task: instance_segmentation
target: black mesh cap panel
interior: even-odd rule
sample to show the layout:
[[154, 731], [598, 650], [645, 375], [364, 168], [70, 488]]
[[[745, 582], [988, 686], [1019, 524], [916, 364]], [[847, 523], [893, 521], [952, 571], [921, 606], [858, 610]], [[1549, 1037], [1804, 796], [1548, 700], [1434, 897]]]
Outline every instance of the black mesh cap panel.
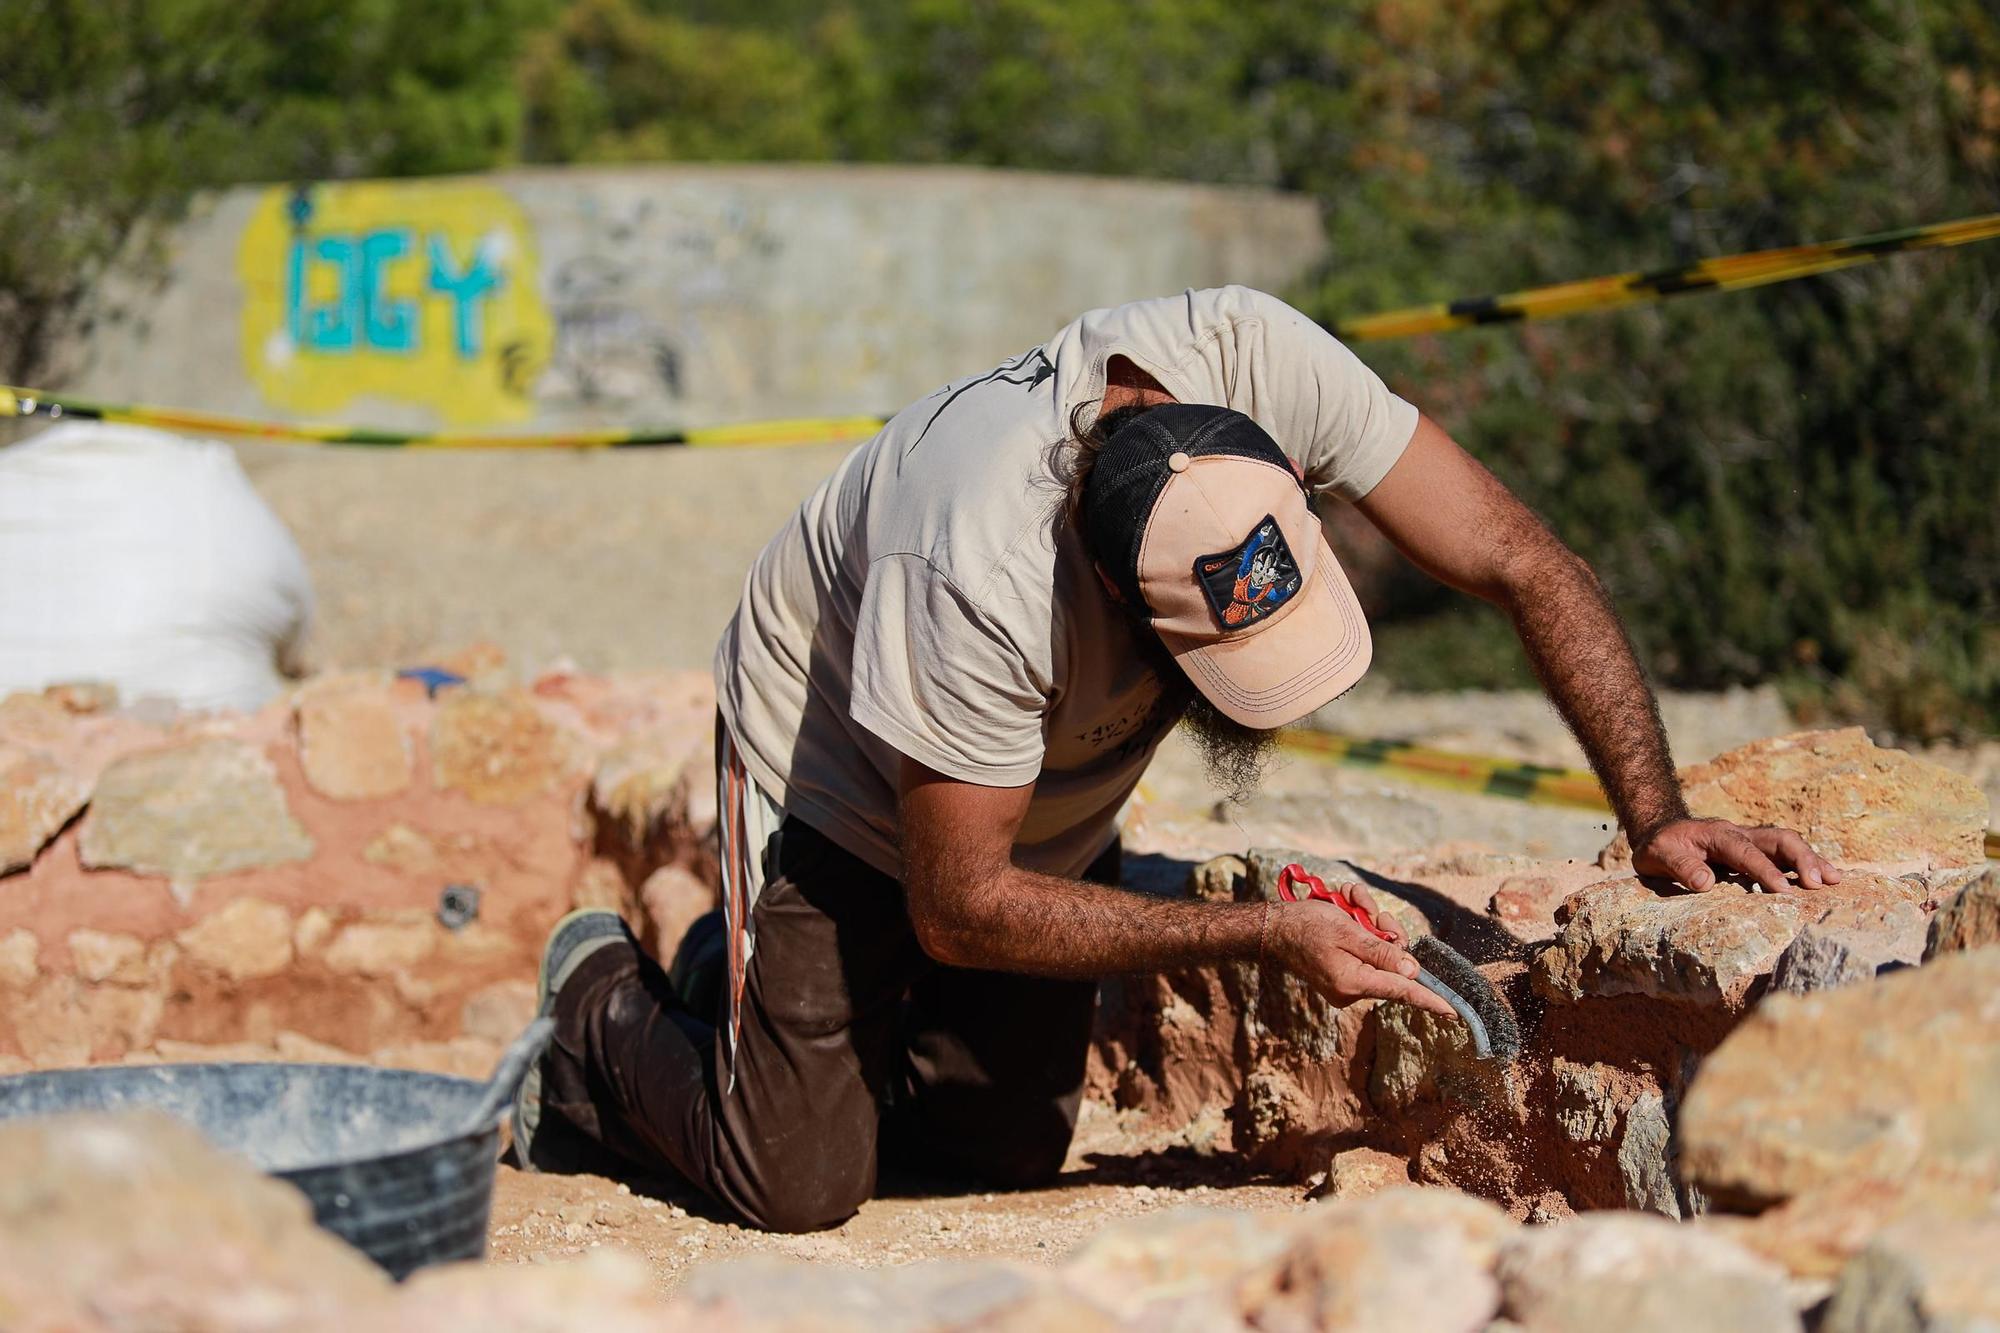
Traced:
[[1146, 526], [1172, 472], [1167, 461], [1176, 451], [1190, 456], [1232, 455], [1269, 463], [1291, 470], [1293, 465], [1277, 444], [1253, 419], [1225, 407], [1174, 403], [1152, 408], [1122, 425], [1103, 444], [1085, 486], [1082, 510], [1083, 533], [1091, 556], [1117, 588], [1128, 605], [1153, 613], [1140, 592], [1137, 564]]

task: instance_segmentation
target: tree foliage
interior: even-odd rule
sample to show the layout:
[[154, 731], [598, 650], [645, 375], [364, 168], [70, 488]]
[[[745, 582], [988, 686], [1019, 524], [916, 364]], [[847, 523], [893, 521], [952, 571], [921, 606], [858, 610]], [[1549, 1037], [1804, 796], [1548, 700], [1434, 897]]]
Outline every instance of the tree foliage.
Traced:
[[19, 383], [39, 377], [49, 353], [90, 309], [89, 297], [114, 262], [138, 267], [197, 189], [248, 180], [312, 179], [474, 170], [511, 156], [522, 113], [514, 56], [523, 25], [545, 22], [548, 0], [42, 0], [9, 0], [0, 6], [0, 372]]
[[[1, 10], [0, 347], [31, 346], [37, 313], [86, 288], [134, 229], [197, 185], [241, 179], [459, 170], [503, 161], [808, 160], [947, 162], [1265, 184], [1310, 192], [1322, 202], [1332, 258], [1292, 299], [1326, 317], [2000, 209], [2000, 13], [1976, 0], [1129, 0], [493, 0], [19, 0]], [[1366, 348], [1370, 360], [1525, 495], [1605, 573], [1657, 675], [1693, 687], [1784, 677], [1803, 703], [1925, 735], [2000, 722], [2000, 346], [2000, 247], [1909, 257], [1831, 278], [1548, 324], [1469, 332]], [[1439, 682], [1518, 671], [1500, 625], [1413, 581], [1383, 635], [1388, 658]]]

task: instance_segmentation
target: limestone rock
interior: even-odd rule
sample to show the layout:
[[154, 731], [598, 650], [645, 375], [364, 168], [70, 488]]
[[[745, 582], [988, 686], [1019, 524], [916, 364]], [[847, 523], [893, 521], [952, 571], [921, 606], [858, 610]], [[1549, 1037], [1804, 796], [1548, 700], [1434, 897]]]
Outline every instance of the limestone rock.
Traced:
[[1683, 1176], [1725, 1206], [1755, 1209], [1849, 1178], [1902, 1179], [2000, 1169], [2000, 950], [1946, 955], [1923, 967], [1893, 972], [1866, 983], [1802, 996], [1774, 995], [1757, 1008], [1702, 1065], [1679, 1117]]
[[[1983, 835], [1989, 812], [1985, 795], [1972, 779], [1906, 753], [1875, 746], [1860, 727], [1765, 738], [1679, 771], [1688, 804], [1693, 813], [1753, 825], [1777, 824], [1797, 830], [1823, 855], [1838, 861], [1892, 862], [1918, 860], [1937, 865], [1978, 865], [1983, 858]], [[1611, 854], [1614, 859], [1630, 860], [1621, 835]]]
[[687, 823], [694, 788], [712, 784], [712, 770], [704, 753], [680, 735], [641, 733], [609, 749], [599, 759], [592, 780], [592, 800], [596, 809], [621, 826], [629, 841], [642, 842], [658, 827]]
[[1660, 1213], [1678, 1219], [1683, 1212], [1670, 1167], [1671, 1133], [1663, 1095], [1650, 1090], [1642, 1092], [1625, 1111], [1616, 1159], [1627, 1207]]
[[525, 695], [515, 691], [491, 695], [454, 690], [440, 702], [432, 726], [430, 753], [434, 781], [441, 789], [456, 790], [478, 803], [510, 805], [530, 800], [551, 790], [567, 770], [572, 757], [567, 735]]
[[1984, 1177], [1970, 1173], [1955, 1178], [1915, 1179], [1893, 1182], [1861, 1177], [1845, 1179], [1797, 1196], [1750, 1219], [1722, 1214], [1703, 1219], [1699, 1226], [1725, 1228], [1727, 1236], [1774, 1262], [1801, 1282], [1831, 1288], [1832, 1280], [1885, 1229], [1911, 1218], [1941, 1234], [1962, 1225], [1976, 1225], [1993, 1209], [2000, 1196], [2000, 1174]]
[[81, 856], [85, 867], [126, 869], [168, 876], [183, 893], [200, 878], [261, 866], [311, 858], [314, 844], [289, 810], [274, 767], [259, 749], [240, 741], [210, 737], [179, 746], [130, 755], [115, 762], [101, 775], [82, 829]]
[[669, 960], [689, 928], [702, 916], [720, 906], [716, 887], [681, 866], [669, 865], [654, 871], [641, 886], [639, 895], [646, 926], [643, 937], [659, 958]]
[[380, 799], [408, 789], [414, 772], [411, 742], [397, 715], [394, 697], [387, 678], [364, 674], [326, 676], [299, 690], [295, 702], [300, 763], [308, 784], [323, 796], [342, 801]]
[[360, 1057], [348, 1050], [289, 1030], [281, 1030], [274, 1035], [272, 1045], [276, 1058], [282, 1061], [305, 1063], [348, 1064], [361, 1062]]
[[1356, 1333], [1483, 1329], [1498, 1310], [1500, 1293], [1492, 1269], [1514, 1229], [1503, 1213], [1490, 1204], [1446, 1189], [1396, 1190], [1363, 1200], [1325, 1204], [1298, 1220], [1290, 1247], [1237, 1283], [1238, 1302], [1247, 1323], [1258, 1329], [1342, 1329]]
[[[691, 1313], [666, 1306], [653, 1291], [653, 1278], [642, 1261], [629, 1253], [606, 1248], [593, 1250], [574, 1260], [512, 1267], [463, 1264], [419, 1271], [387, 1301], [368, 1309], [365, 1327], [372, 1333], [435, 1333], [439, 1330], [478, 1330], [482, 1333], [554, 1333], [559, 1330], [598, 1333], [695, 1333], [716, 1327]], [[302, 1328], [298, 1333], [351, 1333], [363, 1325], [349, 1313]]]
[[294, 923], [288, 910], [275, 904], [248, 897], [234, 899], [175, 936], [191, 963], [238, 983], [281, 973], [292, 964]]
[[119, 931], [96, 931], [83, 927], [70, 932], [65, 942], [70, 950], [70, 966], [80, 978], [94, 985], [113, 985], [117, 987], [165, 987], [180, 959], [180, 947], [167, 939], [149, 944], [138, 937]]
[[115, 1116], [81, 1115], [0, 1123], [0, 1308], [9, 1327], [36, 1329], [277, 1331], [385, 1296], [388, 1280], [358, 1253], [314, 1226], [304, 1196], [204, 1142], [196, 1133], [164, 1117], [141, 1113]]
[[390, 825], [363, 847], [362, 857], [367, 863], [409, 873], [418, 874], [437, 870], [439, 863], [438, 849], [423, 832], [399, 821]]
[[411, 914], [403, 917], [357, 921], [342, 927], [325, 948], [322, 958], [332, 971], [378, 977], [391, 976], [428, 958], [436, 950], [441, 927], [424, 914]]
[[83, 928], [70, 932], [66, 940], [74, 970], [79, 977], [93, 984], [115, 981], [121, 984], [143, 984], [147, 978], [145, 942], [132, 935]]
[[1926, 917], [1914, 903], [1874, 895], [1840, 900], [1817, 921], [1804, 927], [1773, 966], [1772, 988], [1797, 994], [1863, 980], [1892, 967], [1916, 965], [1922, 958], [1927, 926]]
[[1586, 1214], [1560, 1225], [1526, 1228], [1517, 1233], [1499, 1258], [1497, 1268], [1505, 1317], [1539, 1333], [1675, 1333], [1692, 1328], [1722, 1333], [1793, 1333], [1803, 1326], [1787, 1295], [1782, 1269], [1715, 1234], [1643, 1214], [1604, 1212]]
[[334, 933], [335, 923], [333, 916], [322, 907], [312, 906], [300, 914], [293, 931], [292, 944], [294, 955], [299, 958], [317, 957]]
[[1114, 1223], [1085, 1241], [1066, 1262], [1060, 1275], [1065, 1286], [1134, 1326], [1158, 1325], [1169, 1311], [1187, 1313], [1191, 1308], [1209, 1313], [1218, 1327], [1234, 1315], [1221, 1294], [1228, 1285], [1258, 1265], [1275, 1260], [1293, 1241], [1292, 1219], [1190, 1205]]
[[929, 1330], [976, 1325], [1030, 1299], [1043, 1284], [1038, 1276], [1013, 1265], [973, 1261], [934, 1261], [873, 1270], [761, 1257], [726, 1261], [697, 1269], [683, 1286], [681, 1300], [702, 1316], [702, 1326], [775, 1332], [799, 1328], [802, 1312], [811, 1311], [811, 1327], [844, 1333], [923, 1333]]
[[279, 1058], [274, 1045], [252, 1042], [206, 1043], [180, 1041], [169, 1038], [159, 1038], [145, 1051], [129, 1053], [122, 1062], [128, 1064], [183, 1063], [233, 1063], [266, 1062]]
[[92, 985], [73, 975], [50, 974], [31, 992], [7, 1008], [16, 1039], [28, 1060], [43, 1068], [80, 1065], [93, 1060], [111, 1059], [152, 1044], [164, 1012], [165, 1000], [161, 989], [118, 985]]
[[1941, 908], [1931, 920], [1925, 952], [1926, 960], [1941, 954], [2000, 945], [2000, 868], [1988, 868]]
[[1461, 1022], [1398, 1003], [1378, 1005], [1373, 1012], [1376, 1025], [1375, 1056], [1368, 1083], [1369, 1099], [1376, 1108], [1390, 1112], [1403, 1111], [1419, 1102], [1442, 1100], [1475, 1106], [1487, 1098], [1493, 1074], [1476, 1056], [1469, 1031]]
[[61, 768], [48, 754], [0, 743], [0, 876], [30, 866], [43, 846], [83, 807], [90, 794], [90, 786], [84, 779]]
[[1924, 885], [1858, 870], [1847, 875], [1839, 886], [1808, 892], [1761, 895], [1725, 883], [1706, 893], [1658, 893], [1634, 877], [1612, 880], [1578, 892], [1564, 905], [1563, 922], [1554, 942], [1537, 956], [1532, 971], [1535, 990], [1557, 1003], [1575, 1003], [1591, 996], [1641, 995], [1725, 1008], [1739, 1007], [1770, 976], [1783, 952], [1810, 925], [1832, 932], [1855, 954], [1881, 960], [1910, 959], [1923, 930]]
[[1388, 1189], [1411, 1186], [1409, 1163], [1396, 1155], [1367, 1147], [1354, 1147], [1335, 1153], [1329, 1163], [1325, 1180], [1309, 1194], [1308, 1198], [1333, 1200], [1369, 1198]]
[[1814, 927], [1806, 927], [1779, 957], [1773, 969], [1771, 987], [1772, 991], [1800, 994], [1872, 978], [1879, 968], [1855, 959], [1845, 944], [1837, 938]]
[[1608, 1151], [1616, 1177], [1616, 1197], [1596, 1200], [1679, 1218], [1695, 1210], [1676, 1185], [1672, 1168], [1675, 1152], [1667, 1097], [1646, 1075], [1601, 1062], [1577, 1062], [1558, 1056], [1552, 1062], [1552, 1118], [1555, 1128], [1568, 1143]]
[[468, 996], [461, 1011], [461, 1035], [504, 1045], [520, 1034], [534, 1017], [536, 1009], [536, 987], [531, 979], [510, 979], [491, 984]]
[[1512, 876], [1503, 882], [1490, 899], [1488, 912], [1518, 938], [1529, 941], [1546, 940], [1555, 933], [1558, 909], [1577, 889], [1566, 877], [1549, 874], [1525, 874]]
[[1934, 1192], [1880, 1229], [1841, 1272], [1820, 1325], [1821, 1333], [1923, 1333], [2000, 1328], [2000, 1274], [1996, 1274], [1995, 1256], [2000, 1254], [2000, 1195], [1991, 1190], [1945, 1196]]
[[17, 927], [0, 936], [0, 989], [23, 990], [32, 985], [39, 975], [39, 940], [33, 932]]

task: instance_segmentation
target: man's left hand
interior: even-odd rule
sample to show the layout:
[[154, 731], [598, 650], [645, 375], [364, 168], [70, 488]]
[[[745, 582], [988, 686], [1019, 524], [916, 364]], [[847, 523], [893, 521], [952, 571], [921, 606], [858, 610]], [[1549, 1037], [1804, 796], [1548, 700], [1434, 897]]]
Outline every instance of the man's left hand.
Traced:
[[[1767, 892], [1780, 893], [1820, 888], [1841, 882], [1841, 872], [1814, 851], [1800, 834], [1780, 827], [1746, 827], [1721, 819], [1681, 818], [1662, 825], [1634, 849], [1634, 868], [1640, 875], [1672, 878], [1694, 892], [1707, 892], [1718, 883], [1711, 865], [1748, 876]], [[1797, 885], [1786, 878], [1786, 869], [1797, 873]]]

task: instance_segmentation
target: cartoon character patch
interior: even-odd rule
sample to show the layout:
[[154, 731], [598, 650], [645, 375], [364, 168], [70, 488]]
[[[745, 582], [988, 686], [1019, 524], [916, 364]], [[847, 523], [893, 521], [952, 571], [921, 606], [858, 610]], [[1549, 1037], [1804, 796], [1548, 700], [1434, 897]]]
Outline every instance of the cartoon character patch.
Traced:
[[1195, 572], [1221, 628], [1226, 631], [1240, 630], [1268, 617], [1298, 593], [1303, 578], [1274, 516], [1266, 515], [1238, 547], [1230, 551], [1203, 556], [1196, 561]]

